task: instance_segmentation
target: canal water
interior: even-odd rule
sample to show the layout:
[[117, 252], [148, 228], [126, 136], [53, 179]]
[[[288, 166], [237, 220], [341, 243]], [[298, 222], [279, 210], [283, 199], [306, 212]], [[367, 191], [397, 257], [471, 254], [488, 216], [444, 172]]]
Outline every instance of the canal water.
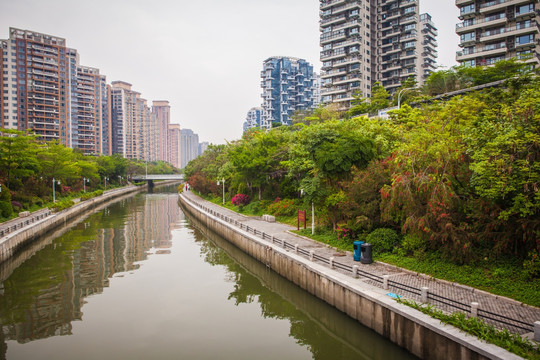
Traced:
[[279, 276], [184, 215], [178, 203], [178, 195], [169, 192], [142, 194], [125, 198], [89, 214], [37, 242], [0, 267], [0, 359], [319, 359], [413, 359], [410, 354]]

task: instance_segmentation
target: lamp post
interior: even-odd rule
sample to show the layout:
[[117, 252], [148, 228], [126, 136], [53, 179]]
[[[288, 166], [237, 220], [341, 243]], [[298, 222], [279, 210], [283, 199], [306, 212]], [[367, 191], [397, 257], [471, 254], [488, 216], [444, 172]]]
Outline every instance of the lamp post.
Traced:
[[[221, 183], [223, 187], [222, 194], [223, 197], [222, 204], [226, 203], [225, 202], [225, 180], [226, 179], [222, 178]], [[217, 185], [220, 185], [220, 181], [218, 179]]]
[[398, 105], [397, 103], [398, 109], [400, 109], [401, 101], [401, 97], [402, 93], [406, 92], [405, 91], [414, 89], [416, 88], [403, 88], [405, 89], [401, 89], [398, 93]]
[[104, 177], [104, 185], [105, 189], [107, 185], [107, 180], [109, 180], [109, 178], [108, 177]]
[[[312, 222], [311, 226], [312, 228], [312, 235], [314, 235], [315, 221], [314, 203], [312, 200]], [[304, 191], [302, 188], [300, 191], [301, 196], [303, 196], [304, 192]]]
[[52, 181], [53, 198], [53, 203], [57, 202], [56, 201], [55, 194], [55, 184], [61, 185], [61, 181], [59, 180], [55, 180], [55, 178], [53, 178]]
[[86, 183], [89, 182], [90, 179], [88, 179], [84, 177], [83, 179], [83, 183], [84, 193], [86, 193]]

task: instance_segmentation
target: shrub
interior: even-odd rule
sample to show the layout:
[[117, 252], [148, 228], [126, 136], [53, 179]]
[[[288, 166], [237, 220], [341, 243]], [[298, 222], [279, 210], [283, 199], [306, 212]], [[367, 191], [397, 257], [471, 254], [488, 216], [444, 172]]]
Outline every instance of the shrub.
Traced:
[[23, 207], [23, 206], [20, 202], [16, 201], [11, 201], [11, 203], [12, 207], [15, 212], [19, 212]]
[[74, 203], [72, 200], [68, 199], [63, 199], [55, 204], [53, 208], [54, 212], [58, 212], [68, 208], [74, 205]]
[[426, 250], [426, 242], [420, 237], [416, 235], [410, 234], [408, 234], [403, 237], [402, 244], [401, 244], [405, 254], [407, 255], [411, 255], [418, 252], [422, 252]]
[[80, 200], [82, 201], [87, 200], [91, 198], [99, 196], [103, 194], [103, 190], [96, 190], [96, 191], [88, 193], [84, 193], [84, 194], [80, 196]]
[[345, 226], [338, 226], [336, 230], [338, 239], [339, 240], [350, 242], [355, 239], [356, 239], [356, 235], [352, 229]]
[[247, 205], [250, 201], [250, 199], [248, 195], [242, 194], [236, 194], [232, 199], [232, 204], [236, 206], [242, 206]]
[[379, 228], [370, 233], [366, 238], [366, 242], [372, 244], [374, 250], [381, 253], [386, 252], [392, 252], [395, 247], [399, 245], [400, 239], [399, 235], [392, 229], [386, 228]]
[[528, 257], [523, 263], [523, 272], [526, 276], [527, 278], [531, 279], [540, 277], [540, 256], [536, 250], [535, 250], [528, 252]]
[[11, 202], [5, 201], [0, 201], [0, 215], [5, 218], [9, 218], [11, 216], [13, 212], [13, 208], [12, 207]]
[[297, 209], [294, 205], [294, 201], [290, 199], [285, 199], [281, 200], [280, 198], [276, 198], [274, 202], [268, 206], [268, 212], [273, 215], [278, 216], [293, 216], [296, 212]]

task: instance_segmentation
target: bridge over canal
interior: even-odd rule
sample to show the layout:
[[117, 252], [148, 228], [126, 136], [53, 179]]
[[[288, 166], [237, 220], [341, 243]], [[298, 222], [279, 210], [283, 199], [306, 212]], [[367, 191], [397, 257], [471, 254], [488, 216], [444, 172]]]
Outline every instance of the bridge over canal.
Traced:
[[183, 181], [184, 179], [183, 174], [160, 174], [156, 175], [152, 174], [148, 174], [146, 175], [133, 175], [131, 179], [132, 181], [137, 182], [146, 181], [148, 185], [149, 188], [152, 188], [154, 184], [154, 181], [169, 180], [174, 180]]

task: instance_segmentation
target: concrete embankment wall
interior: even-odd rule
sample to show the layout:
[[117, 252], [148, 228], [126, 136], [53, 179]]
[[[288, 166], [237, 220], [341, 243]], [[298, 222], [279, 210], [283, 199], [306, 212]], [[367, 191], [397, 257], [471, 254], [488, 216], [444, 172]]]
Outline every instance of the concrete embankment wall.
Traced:
[[[0, 264], [11, 258], [23, 247], [27, 246], [37, 238], [46, 234], [54, 229], [64, 225], [70, 220], [81, 214], [113, 199], [132, 193], [146, 191], [147, 186], [132, 186], [134, 185], [112, 190], [105, 192], [100, 196], [86, 200], [55, 214], [50, 215], [45, 218], [35, 222], [16, 231], [12, 232], [0, 239]], [[153, 185], [156, 187], [178, 183], [178, 181], [167, 181], [158, 183]]]
[[299, 255], [276, 246], [202, 210], [185, 197], [180, 195], [181, 203], [188, 214], [254, 258], [263, 263], [282, 276], [368, 327], [422, 359], [519, 359], [521, 358], [493, 345], [482, 342], [474, 337], [466, 335], [453, 327], [441, 324], [439, 320], [434, 319], [405, 305], [400, 304], [386, 295], [385, 291], [311, 261]]

